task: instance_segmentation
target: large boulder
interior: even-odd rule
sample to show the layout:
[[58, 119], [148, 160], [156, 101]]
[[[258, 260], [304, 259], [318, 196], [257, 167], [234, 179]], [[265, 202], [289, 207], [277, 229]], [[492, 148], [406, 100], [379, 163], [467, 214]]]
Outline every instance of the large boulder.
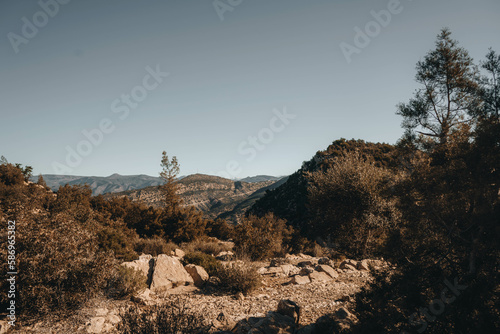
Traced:
[[201, 287], [205, 285], [209, 278], [209, 276], [205, 269], [203, 267], [192, 264], [189, 264], [185, 266], [186, 271], [190, 274], [194, 281], [194, 283], [197, 287]]
[[185, 285], [194, 285], [194, 280], [184, 268], [178, 258], [163, 254], [159, 254], [155, 262], [150, 289], [154, 292], [162, 292], [169, 289]]

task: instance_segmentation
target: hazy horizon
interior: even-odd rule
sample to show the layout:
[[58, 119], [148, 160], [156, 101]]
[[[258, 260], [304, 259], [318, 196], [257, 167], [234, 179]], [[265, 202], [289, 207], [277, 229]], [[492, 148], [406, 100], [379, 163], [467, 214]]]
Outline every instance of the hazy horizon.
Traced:
[[493, 0], [449, 0], [303, 1], [297, 0], [263, 1], [195, 1], [89, 1], [49, 0], [16, 2], [0, 0], [1, 63], [0, 104], [2, 112], [0, 127], [1, 152], [9, 161], [33, 166], [35, 174], [62, 174], [82, 176], [137, 175], [158, 176], [162, 150], [179, 159], [182, 175], [198, 173], [236, 178], [259, 175], [289, 176], [317, 152], [341, 137], [394, 144], [402, 135], [401, 118], [395, 114], [397, 103], [407, 101], [415, 91], [415, 65], [434, 45], [436, 36], [443, 27], [449, 27], [453, 36], [477, 62], [484, 59], [489, 47], [500, 52], [500, 2]]

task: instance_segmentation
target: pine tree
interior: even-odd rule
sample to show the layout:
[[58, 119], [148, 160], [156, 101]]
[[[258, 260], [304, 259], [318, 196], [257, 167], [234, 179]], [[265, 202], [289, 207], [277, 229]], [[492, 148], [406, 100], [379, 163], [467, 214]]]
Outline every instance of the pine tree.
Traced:
[[162, 171], [160, 172], [160, 176], [165, 183], [160, 188], [163, 194], [163, 200], [165, 204], [166, 208], [172, 212], [179, 208], [181, 200], [177, 194], [178, 186], [176, 183], [177, 175], [179, 174], [180, 168], [177, 158], [175, 156], [170, 159], [169, 158], [166, 151], [162, 151], [162, 156], [161, 163]]
[[463, 124], [471, 124], [472, 116], [478, 114], [482, 104], [482, 100], [478, 94], [479, 88], [479, 73], [467, 51], [459, 46], [456, 40], [451, 39], [451, 32], [445, 27], [437, 37], [436, 48], [428, 53], [423, 60], [418, 62], [416, 68], [416, 81], [423, 86], [416, 91], [414, 97], [407, 103], [399, 103], [397, 114], [403, 117], [403, 127], [406, 131], [406, 136], [421, 144], [446, 143], [450, 135]]

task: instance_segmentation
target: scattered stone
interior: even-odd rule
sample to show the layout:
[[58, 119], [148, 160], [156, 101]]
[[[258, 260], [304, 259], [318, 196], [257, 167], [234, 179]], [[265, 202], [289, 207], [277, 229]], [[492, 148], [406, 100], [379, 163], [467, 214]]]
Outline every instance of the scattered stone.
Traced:
[[365, 260], [361, 260], [363, 261], [359, 261], [356, 266], [356, 269], [361, 270], [368, 271], [369, 269], [368, 262]]
[[91, 319], [87, 325], [87, 332], [90, 333], [97, 333], [95, 334], [108, 332], [113, 329], [113, 325], [108, 323], [106, 323], [106, 318], [104, 317], [95, 317]]
[[351, 260], [343, 260], [339, 266], [340, 269], [355, 270], [356, 270], [356, 267], [357, 263], [355, 261]]
[[262, 268], [261, 268], [257, 271], [262, 275], [268, 275], [279, 274], [283, 274], [283, 269], [280, 267], [264, 267]]
[[339, 276], [339, 275], [336, 270], [331, 267], [328, 265], [321, 264], [316, 267], [316, 270], [320, 272], [324, 272], [330, 276], [332, 278], [338, 278]]
[[331, 261], [328, 257], [323, 257], [319, 259], [318, 260], [318, 264], [321, 264], [330, 265]]
[[314, 265], [312, 261], [302, 261], [298, 263], [297, 266], [300, 267], [309, 267]]
[[137, 293], [133, 295], [131, 299], [135, 302], [144, 305], [150, 305], [154, 304], [154, 294], [150, 289], [146, 288]]
[[213, 276], [209, 278], [207, 282], [207, 285], [211, 287], [216, 287], [220, 286], [221, 282], [221, 281], [218, 277], [214, 276]]
[[296, 275], [292, 278], [291, 283], [300, 285], [310, 283], [311, 281], [309, 277], [310, 276], [306, 276]]
[[310, 281], [312, 282], [324, 282], [329, 281], [332, 279], [329, 275], [324, 272], [319, 272], [315, 271], [309, 274]]
[[298, 273], [299, 273], [300, 269], [295, 266], [291, 264], [285, 264], [280, 266], [283, 272], [286, 276], [294, 275]]
[[217, 329], [224, 330], [231, 330], [235, 327], [236, 323], [231, 318], [228, 314], [223, 311], [222, 312], [221, 311], [214, 322], [213, 320], [213, 324]]
[[300, 258], [307, 259], [311, 259], [312, 257], [308, 255], [302, 254], [304, 253], [299, 253], [297, 256]]
[[231, 261], [235, 260], [235, 256], [233, 252], [229, 251], [221, 251], [216, 257], [217, 260], [222, 261]]
[[285, 264], [286, 264], [286, 260], [283, 258], [273, 258], [270, 263], [270, 267], [279, 267]]
[[299, 275], [305, 276], [308, 275], [313, 272], [314, 272], [314, 269], [310, 267], [305, 267], [301, 269], [300, 268]]
[[208, 274], [203, 267], [192, 264], [189, 264], [185, 266], [186, 270], [193, 279], [194, 283], [197, 287], [201, 287], [205, 285], [206, 281], [210, 278]]
[[276, 312], [268, 312], [267, 316], [261, 318], [251, 317], [245, 320], [239, 321], [235, 328], [234, 328], [232, 332], [238, 334], [254, 334], [269, 333], [291, 334], [295, 333], [296, 327], [297, 327], [293, 319], [293, 318], [281, 314]]
[[175, 250], [171, 252], [171, 255], [177, 257], [181, 259], [185, 256], [185, 252], [183, 250], [179, 249], [175, 249]]
[[160, 254], [156, 259], [152, 277], [152, 280], [150, 289], [154, 292], [162, 292], [168, 289], [184, 285], [194, 284], [194, 280], [183, 267], [179, 260], [175, 257], [168, 256], [164, 254]]
[[300, 313], [301, 309], [299, 305], [296, 303], [290, 300], [281, 300], [278, 304], [277, 312], [283, 315], [291, 317], [296, 322], [294, 323], [299, 324], [300, 320]]

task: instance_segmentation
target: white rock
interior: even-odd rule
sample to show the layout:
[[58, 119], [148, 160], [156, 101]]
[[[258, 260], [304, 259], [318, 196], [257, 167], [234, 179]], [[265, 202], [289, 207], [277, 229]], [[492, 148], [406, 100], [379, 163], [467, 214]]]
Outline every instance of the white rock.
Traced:
[[177, 286], [190, 285], [194, 285], [194, 280], [184, 268], [178, 259], [175, 257], [168, 256], [164, 254], [159, 254], [155, 262], [150, 290], [154, 292], [161, 292]]
[[210, 277], [203, 267], [192, 264], [189, 264], [185, 266], [186, 270], [194, 280], [194, 284], [198, 287], [202, 287]]

